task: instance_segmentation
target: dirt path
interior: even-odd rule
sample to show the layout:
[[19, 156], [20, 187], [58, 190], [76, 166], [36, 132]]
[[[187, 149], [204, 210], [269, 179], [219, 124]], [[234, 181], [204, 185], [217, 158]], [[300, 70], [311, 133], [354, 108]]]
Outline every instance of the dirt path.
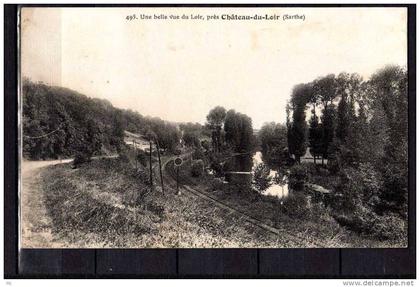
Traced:
[[49, 247], [61, 247], [62, 244], [55, 242], [51, 230], [51, 220], [48, 215], [43, 202], [43, 192], [41, 186], [41, 176], [40, 176], [42, 169], [48, 166], [69, 162], [73, 159], [66, 159], [64, 160], [32, 161], [23, 160], [21, 166], [21, 191], [20, 195], [21, 199], [21, 214], [21, 247], [26, 248], [34, 247], [38, 248]]
[[[21, 201], [20, 211], [21, 229], [20, 242], [22, 248], [53, 248], [66, 247], [66, 243], [59, 240], [53, 236], [51, 231], [52, 223], [51, 219], [48, 215], [44, 202], [44, 194], [41, 185], [41, 173], [43, 169], [49, 166], [71, 162], [74, 159], [65, 159], [61, 160], [33, 161], [23, 160], [21, 166], [21, 190], [20, 197]], [[115, 154], [110, 156], [105, 156], [107, 158], [113, 158], [117, 156]], [[92, 159], [102, 158], [103, 156], [95, 156]]]

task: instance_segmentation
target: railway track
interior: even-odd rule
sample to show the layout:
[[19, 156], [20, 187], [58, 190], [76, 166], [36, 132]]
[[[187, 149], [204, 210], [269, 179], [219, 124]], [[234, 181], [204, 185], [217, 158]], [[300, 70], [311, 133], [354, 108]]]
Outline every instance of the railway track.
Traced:
[[[210, 201], [220, 208], [224, 209], [230, 212], [239, 215], [241, 218], [255, 226], [268, 232], [278, 237], [280, 236], [284, 238], [287, 236], [290, 241], [304, 240], [306, 242], [311, 242], [313, 247], [320, 247], [324, 246], [315, 239], [294, 234], [284, 229], [275, 228], [252, 216], [243, 212], [235, 207], [231, 206], [220, 200], [212, 196], [208, 193], [204, 191], [200, 191], [191, 187], [188, 181], [184, 178], [182, 182], [179, 183], [179, 187], [184, 190], [192, 194], [205, 200]], [[164, 162], [163, 167], [166, 182], [170, 182], [172, 186], [176, 186], [176, 174], [173, 168], [174, 164], [173, 163], [175, 157], [173, 157]]]

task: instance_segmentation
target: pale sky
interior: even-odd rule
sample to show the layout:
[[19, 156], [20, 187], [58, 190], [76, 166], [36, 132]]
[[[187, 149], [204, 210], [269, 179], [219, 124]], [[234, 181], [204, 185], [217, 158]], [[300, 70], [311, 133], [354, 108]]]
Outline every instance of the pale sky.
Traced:
[[[68, 8], [23, 8], [21, 22], [21, 65], [22, 75], [37, 81], [70, 88], [88, 96], [107, 99], [116, 107], [135, 110], [144, 115], [156, 116], [169, 121], [204, 123], [209, 110], [217, 105], [250, 115], [255, 129], [265, 122], [285, 122], [285, 105], [295, 84], [312, 81], [319, 76], [345, 71], [359, 73], [366, 79], [378, 69], [388, 64], [407, 65], [406, 8]], [[127, 21], [125, 16], [133, 14], [200, 15], [211, 15], [236, 14], [240, 15], [305, 14], [305, 20], [228, 21], [224, 20], [139, 20]]]

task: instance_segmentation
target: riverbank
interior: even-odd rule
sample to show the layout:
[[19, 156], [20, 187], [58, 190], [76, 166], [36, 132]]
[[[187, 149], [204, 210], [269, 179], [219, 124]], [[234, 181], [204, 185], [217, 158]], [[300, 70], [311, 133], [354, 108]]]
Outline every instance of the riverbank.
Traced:
[[[335, 220], [329, 207], [325, 206], [322, 201], [316, 200], [306, 192], [291, 192], [286, 198], [264, 195], [246, 186], [233, 186], [222, 181], [209, 174], [205, 174], [200, 177], [192, 177], [190, 162], [186, 161], [180, 170], [179, 176], [180, 180], [180, 184], [190, 186], [208, 196], [235, 208], [235, 209], [261, 221], [270, 226], [282, 230], [288, 235], [292, 234], [297, 238], [303, 239], [299, 245], [301, 247], [349, 248], [392, 248], [405, 247], [408, 242], [399, 240], [381, 240], [372, 236], [362, 235], [349, 230], [342, 226]], [[175, 174], [173, 165], [168, 165], [169, 172], [175, 177]]]

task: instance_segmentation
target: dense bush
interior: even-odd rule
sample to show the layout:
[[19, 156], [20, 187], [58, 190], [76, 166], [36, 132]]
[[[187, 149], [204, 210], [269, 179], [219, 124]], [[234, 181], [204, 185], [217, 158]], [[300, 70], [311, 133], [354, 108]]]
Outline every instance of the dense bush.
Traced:
[[336, 209], [352, 211], [359, 208], [364, 207], [374, 210], [377, 202], [381, 186], [381, 181], [380, 176], [370, 165], [364, 164], [359, 169], [351, 168], [345, 168], [340, 173], [340, 180], [335, 189], [335, 194], [340, 195], [336, 202]]
[[304, 193], [300, 192], [293, 192], [284, 200], [281, 208], [283, 212], [292, 218], [295, 218], [302, 219], [308, 216], [310, 211], [309, 206], [308, 198], [307, 197]]
[[362, 164], [358, 169], [350, 168], [343, 169], [340, 173], [340, 182], [337, 186], [331, 200], [331, 205], [333, 208], [333, 215], [340, 224], [354, 231], [368, 235], [374, 236], [380, 239], [398, 239], [405, 235], [405, 224], [403, 218], [395, 214], [378, 212], [378, 206], [381, 202], [379, 197], [381, 193], [382, 181], [380, 174], [369, 164]]
[[353, 212], [350, 212], [337, 214], [333, 217], [342, 225], [349, 229], [365, 235], [370, 236], [383, 240], [387, 240], [387, 239], [404, 241], [407, 235], [407, 229], [406, 222], [399, 216], [391, 213], [385, 214], [381, 216], [366, 208], [360, 207]]
[[199, 177], [203, 174], [204, 170], [204, 162], [201, 160], [196, 160], [192, 162], [191, 167], [191, 175], [194, 177]]
[[263, 191], [267, 189], [271, 184], [272, 178], [270, 175], [270, 169], [263, 163], [259, 163], [253, 170], [253, 183], [255, 187], [256, 187], [258, 191]]
[[141, 150], [139, 151], [138, 152], [136, 156], [136, 160], [144, 167], [146, 166], [148, 162], [148, 158], [145, 152]]
[[306, 164], [298, 164], [293, 166], [290, 170], [289, 181], [290, 187], [295, 190], [303, 190], [305, 182], [307, 181], [308, 177], [308, 172], [307, 168], [308, 168]]
[[192, 154], [192, 158], [195, 160], [199, 160], [200, 159], [204, 161], [205, 157], [205, 156], [202, 150], [200, 149], [202, 148], [195, 148]]
[[77, 153], [73, 161], [73, 168], [77, 168], [81, 166], [83, 163], [90, 162], [91, 160], [90, 155], [89, 155], [85, 153]]
[[397, 240], [402, 242], [406, 240], [408, 233], [408, 229], [407, 222], [397, 215], [392, 213], [388, 213], [381, 216], [374, 216], [375, 221], [372, 227], [373, 234], [382, 239], [388, 239]]
[[210, 165], [209, 163], [210, 168], [213, 172], [216, 177], [220, 177], [224, 175], [224, 171], [222, 163], [222, 156], [221, 158], [220, 154], [214, 153], [210, 153], [209, 155], [209, 159]]
[[205, 149], [205, 150], [207, 153], [210, 149], [210, 142], [207, 140], [202, 140], [201, 143], [201, 147]]

